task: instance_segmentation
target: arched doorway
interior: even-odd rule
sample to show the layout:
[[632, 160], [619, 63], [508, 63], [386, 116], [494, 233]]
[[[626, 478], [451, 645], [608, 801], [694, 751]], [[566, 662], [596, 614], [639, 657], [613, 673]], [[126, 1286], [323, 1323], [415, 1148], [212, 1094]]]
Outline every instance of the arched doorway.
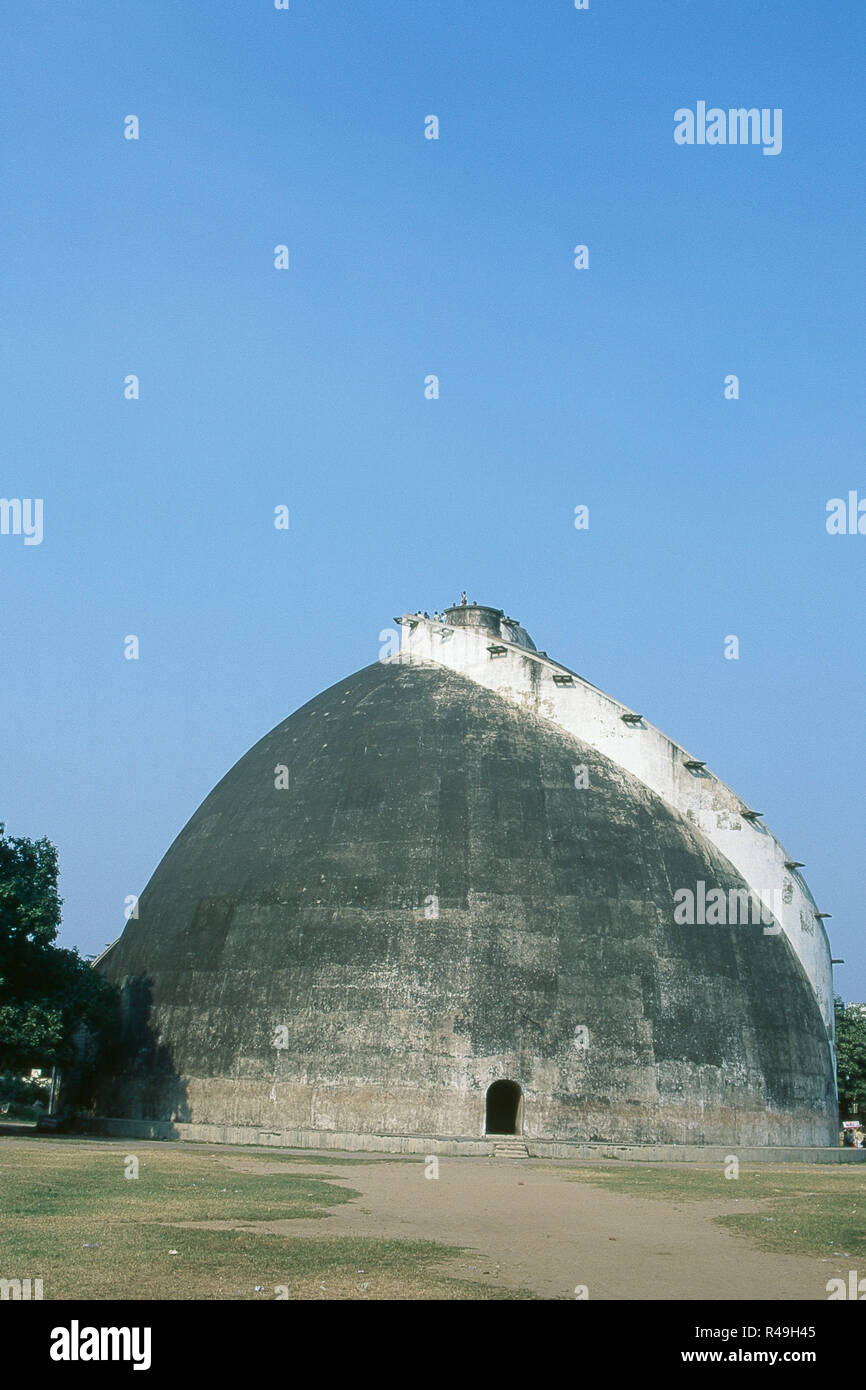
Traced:
[[522, 1132], [522, 1092], [518, 1084], [509, 1080], [500, 1080], [491, 1084], [486, 1093], [486, 1105], [485, 1134], [506, 1135], [515, 1135]]

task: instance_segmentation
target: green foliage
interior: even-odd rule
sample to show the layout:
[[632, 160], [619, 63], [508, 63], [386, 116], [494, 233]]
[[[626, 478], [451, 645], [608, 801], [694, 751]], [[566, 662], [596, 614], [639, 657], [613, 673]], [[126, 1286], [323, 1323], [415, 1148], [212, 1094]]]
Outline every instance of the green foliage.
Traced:
[[835, 1007], [840, 1111], [842, 1118], [853, 1117], [866, 1108], [866, 1015], [858, 1009], [848, 1006], [837, 996], [834, 1001]]
[[36, 841], [5, 836], [5, 827], [0, 823], [0, 930], [9, 950], [29, 944], [50, 945], [55, 939], [60, 922], [61, 900], [57, 893], [57, 851], [47, 839]]
[[31, 1106], [38, 1103], [43, 1103], [43, 1108], [48, 1095], [47, 1087], [38, 1080], [27, 1079], [11, 1073], [0, 1074], [0, 1104], [5, 1103], [18, 1106]]
[[47, 839], [33, 840], [5, 836], [5, 827], [0, 823], [0, 1069], [21, 1072], [30, 1068], [72, 1063], [77, 1054], [73, 1036], [82, 1025], [97, 1036], [114, 1024], [116, 991], [74, 951], [54, 945], [60, 922], [61, 901], [57, 889], [57, 850]]
[[20, 1076], [7, 1073], [0, 1075], [0, 1121], [36, 1120], [46, 1112], [50, 1093], [49, 1086], [37, 1080], [26, 1079]]

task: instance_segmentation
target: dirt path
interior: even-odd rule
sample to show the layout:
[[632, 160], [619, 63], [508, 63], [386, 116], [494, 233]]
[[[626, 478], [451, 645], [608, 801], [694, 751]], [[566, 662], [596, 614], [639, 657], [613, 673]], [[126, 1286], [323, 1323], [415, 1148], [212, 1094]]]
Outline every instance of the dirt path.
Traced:
[[[425, 1179], [425, 1160], [341, 1166], [339, 1156], [327, 1168], [292, 1165], [292, 1171], [317, 1176], [332, 1172], [361, 1193], [360, 1197], [331, 1211], [326, 1219], [249, 1223], [249, 1228], [293, 1236], [364, 1236], [385, 1239], [426, 1239], [468, 1248], [468, 1255], [440, 1267], [449, 1273], [494, 1286], [529, 1288], [544, 1298], [574, 1298], [576, 1285], [587, 1285], [589, 1299], [681, 1300], [748, 1299], [771, 1300], [826, 1299], [826, 1281], [837, 1274], [846, 1277], [850, 1260], [762, 1253], [745, 1237], [730, 1235], [712, 1221], [720, 1213], [760, 1211], [762, 1202], [663, 1201], [619, 1194], [529, 1161], [477, 1158], [440, 1158], [438, 1180]], [[271, 1171], [277, 1166], [238, 1154], [222, 1159], [240, 1171]], [[247, 1223], [213, 1223], [212, 1227], [244, 1228]]]

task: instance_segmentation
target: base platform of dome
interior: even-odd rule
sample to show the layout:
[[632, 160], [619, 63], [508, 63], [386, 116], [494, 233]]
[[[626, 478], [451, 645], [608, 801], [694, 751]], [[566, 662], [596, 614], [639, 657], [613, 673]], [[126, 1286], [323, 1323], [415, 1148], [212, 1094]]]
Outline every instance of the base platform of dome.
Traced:
[[[527, 1144], [835, 1146], [837, 1120], [828, 950], [822, 922], [803, 931], [799, 915], [814, 902], [767, 826], [744, 822], [739, 798], [651, 725], [623, 723], [624, 707], [545, 655], [504, 611], [466, 604], [473, 617], [403, 615], [401, 652], [339, 681], [271, 731], [240, 760], [204, 801], [161, 861], [120, 939], [97, 966], [122, 986], [125, 1053], [91, 1096], [101, 1116], [182, 1133], [334, 1147], [478, 1143], [486, 1153], [491, 1135], [520, 1135]], [[676, 920], [676, 893], [702, 885], [730, 900], [764, 904], [757, 921], [694, 924]]]

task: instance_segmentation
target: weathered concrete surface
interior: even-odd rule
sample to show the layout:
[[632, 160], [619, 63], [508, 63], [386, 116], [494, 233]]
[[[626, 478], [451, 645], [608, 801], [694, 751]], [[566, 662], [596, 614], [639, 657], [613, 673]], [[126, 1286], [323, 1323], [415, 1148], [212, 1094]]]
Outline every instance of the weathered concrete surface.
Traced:
[[[385, 1153], [411, 1155], [443, 1155], [465, 1157], [492, 1157], [499, 1142], [495, 1139], [444, 1138], [436, 1136], [349, 1134], [326, 1131], [264, 1131], [251, 1128], [108, 1118], [91, 1120], [86, 1132], [105, 1136], [268, 1147], [345, 1153]], [[725, 1164], [730, 1155], [730, 1146], [706, 1145], [673, 1145], [601, 1144], [522, 1139], [530, 1157], [549, 1160], [612, 1159], [629, 1162]], [[735, 1157], [743, 1164], [866, 1164], [866, 1151], [837, 1146], [811, 1147], [737, 1145]]]
[[[812, 987], [789, 941], [755, 926], [699, 927], [673, 924], [674, 888], [701, 880], [734, 890], [744, 883], [697, 825], [588, 743], [447, 668], [399, 662], [373, 665], [330, 688], [262, 739], [209, 795], [158, 867], [118, 945], [101, 959], [100, 969], [125, 985], [128, 1063], [98, 1094], [104, 1114], [250, 1132], [483, 1138], [486, 1088], [507, 1077], [523, 1089], [523, 1137], [564, 1142], [833, 1145], [837, 1123], [829, 1040]], [[576, 764], [589, 768], [589, 787], [575, 788]], [[274, 786], [279, 767], [288, 767], [288, 790]]]
[[[834, 1029], [833, 989], [830, 945], [818, 909], [801, 873], [785, 866], [801, 856], [789, 854], [764, 823], [743, 819], [744, 801], [706, 768], [687, 766], [694, 757], [645, 719], [630, 725], [622, 720], [631, 710], [572, 671], [534, 649], [526, 633], [511, 622], [500, 621], [498, 635], [494, 631], [496, 610], [473, 606], [448, 610], [446, 623], [406, 614], [402, 619], [400, 659], [415, 662], [433, 662], [459, 672], [521, 708], [552, 721], [589, 744], [644, 783], [693, 824], [729, 860], [741, 877], [775, 913], [811, 982], [830, 1037]], [[475, 613], [484, 614], [483, 624], [475, 620]]]

